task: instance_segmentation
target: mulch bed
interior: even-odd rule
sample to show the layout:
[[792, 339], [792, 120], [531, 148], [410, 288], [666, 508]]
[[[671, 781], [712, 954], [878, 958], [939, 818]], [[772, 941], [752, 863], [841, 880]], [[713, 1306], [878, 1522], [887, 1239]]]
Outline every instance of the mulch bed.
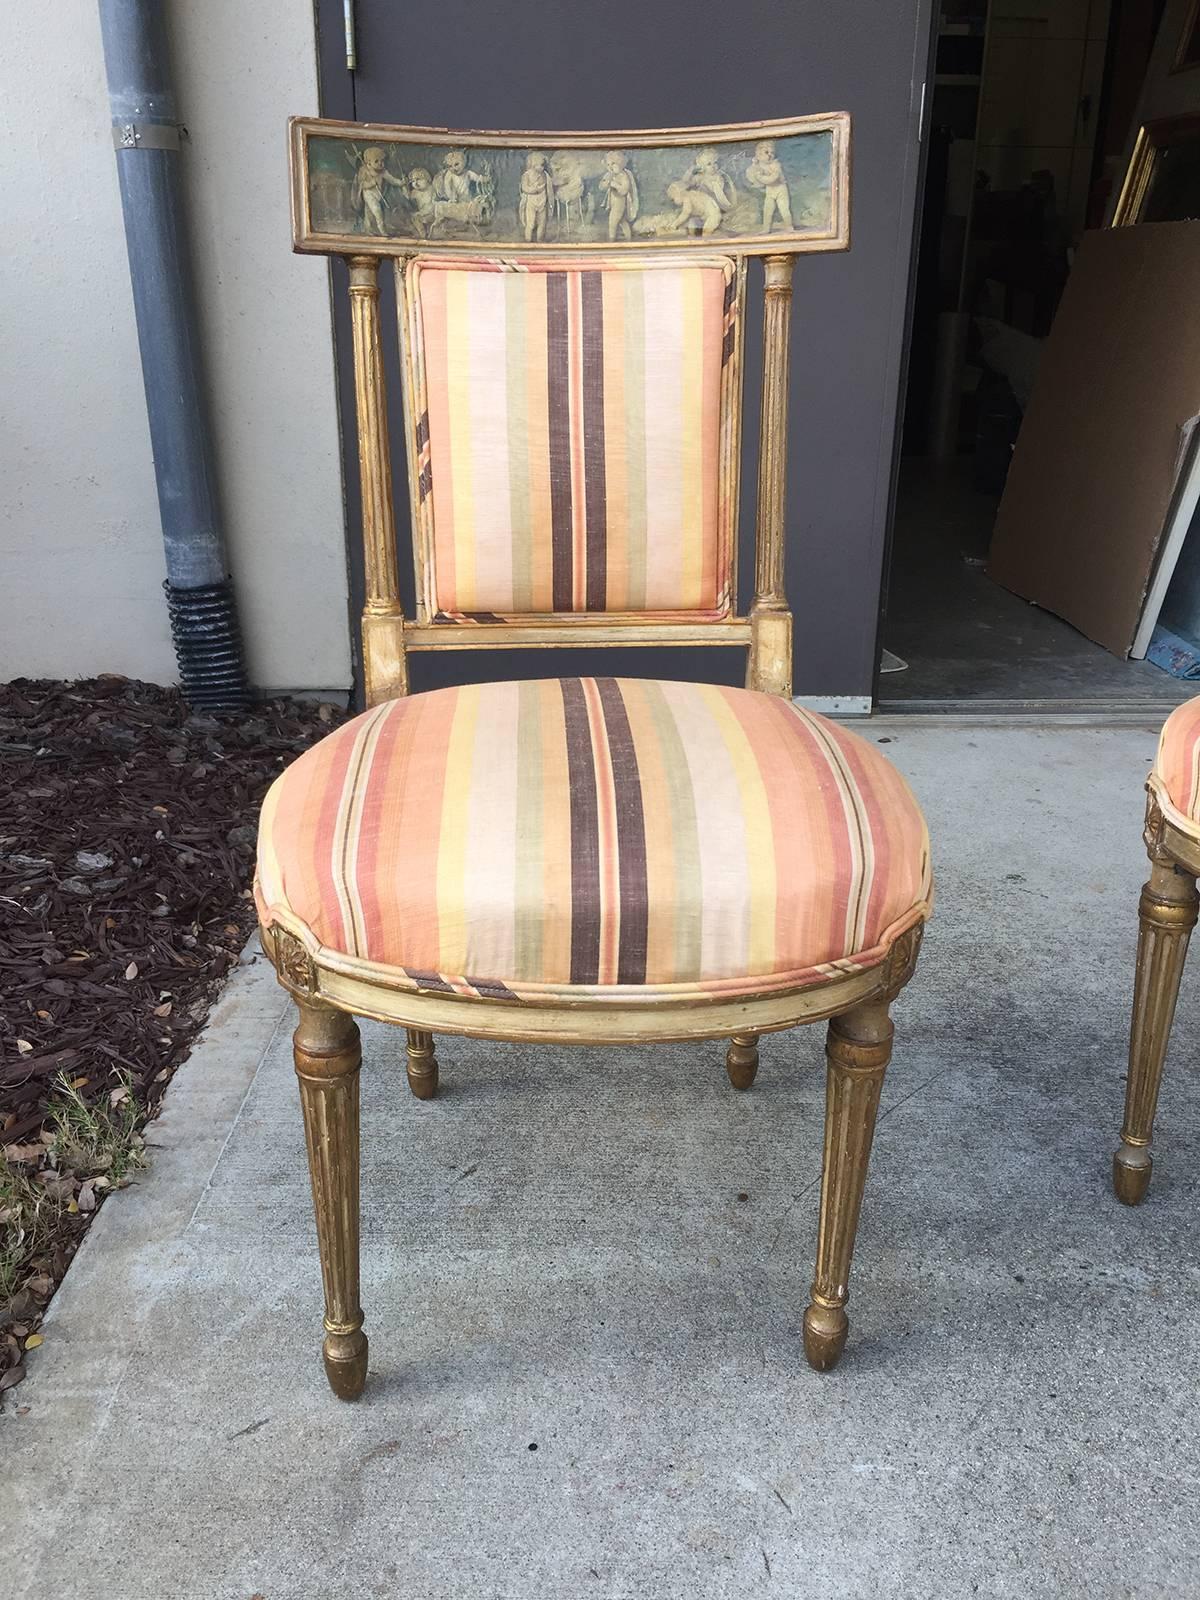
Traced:
[[[68, 1084], [100, 1112], [131, 1097], [142, 1121], [154, 1115], [171, 1075], [185, 1057], [256, 922], [250, 894], [258, 807], [268, 786], [284, 765], [341, 719], [332, 706], [284, 700], [260, 701], [248, 713], [191, 713], [176, 691], [113, 676], [72, 683], [18, 680], [0, 687], [0, 1140], [7, 1164], [61, 1199], [48, 1242], [22, 1266], [15, 1293], [0, 1305], [0, 1392], [24, 1376], [23, 1357], [50, 1297], [106, 1189], [62, 1168], [45, 1132], [52, 1103]], [[0, 1211], [0, 1243], [9, 1220]]]

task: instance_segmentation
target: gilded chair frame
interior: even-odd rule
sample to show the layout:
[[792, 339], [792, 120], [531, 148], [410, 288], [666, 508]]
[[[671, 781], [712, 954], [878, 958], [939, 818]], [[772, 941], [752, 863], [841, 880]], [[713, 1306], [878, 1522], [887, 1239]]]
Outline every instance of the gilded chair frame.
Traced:
[[[409, 651], [524, 647], [737, 644], [748, 649], [747, 688], [791, 697], [792, 619], [784, 587], [785, 485], [791, 287], [796, 254], [848, 247], [849, 118], [838, 115], [695, 129], [591, 134], [468, 133], [294, 119], [291, 126], [293, 216], [296, 251], [343, 256], [349, 269], [366, 582], [362, 643], [368, 706], [409, 693]], [[403, 269], [411, 254], [467, 252], [473, 257], [507, 263], [539, 252], [571, 258], [571, 266], [614, 250], [651, 262], [669, 248], [701, 260], [717, 252], [736, 261], [738, 302], [743, 306], [747, 257], [765, 257], [764, 339], [753, 601], [744, 614], [680, 620], [642, 619], [636, 613], [554, 614], [497, 623], [434, 622], [424, 610], [406, 620], [400, 601], [379, 303], [379, 262], [393, 259], [403, 308]], [[847, 1283], [879, 1096], [891, 1049], [889, 1007], [915, 969], [923, 924], [903, 931], [881, 960], [793, 990], [746, 997], [693, 997], [683, 1000], [511, 1001], [403, 986], [364, 961], [314, 946], [305, 928], [279, 920], [260, 931], [264, 950], [299, 1008], [295, 1056], [305, 1120], [326, 1301], [324, 1359], [330, 1385], [341, 1398], [355, 1398], [364, 1386], [367, 1357], [358, 1279], [358, 1015], [399, 1025], [408, 1032], [408, 1078], [418, 1099], [433, 1096], [439, 1075], [432, 1037], [437, 1033], [512, 1041], [630, 1045], [661, 1041], [727, 1039], [726, 1068], [734, 1088], [748, 1089], [757, 1071], [760, 1035], [827, 1019], [827, 1107], [816, 1270], [803, 1330], [807, 1360], [821, 1371], [839, 1360], [847, 1337]], [[584, 244], [402, 239], [320, 230], [311, 201], [309, 146], [317, 137], [484, 148], [587, 149], [704, 146], [815, 133], [828, 134], [831, 152], [828, 227], [750, 237]], [[736, 503], [738, 450], [734, 450], [720, 489]], [[741, 359], [731, 376], [730, 402], [741, 413]], [[414, 378], [406, 340], [406, 406]]]
[[1143, 837], [1151, 865], [1150, 875], [1142, 890], [1139, 905], [1139, 932], [1124, 1115], [1119, 1144], [1113, 1158], [1113, 1190], [1122, 1204], [1139, 1205], [1148, 1191], [1153, 1165], [1151, 1146], [1154, 1121], [1172, 1023], [1189, 942], [1200, 908], [1197, 880], [1200, 875], [1200, 840], [1165, 817], [1152, 779], [1149, 784]]

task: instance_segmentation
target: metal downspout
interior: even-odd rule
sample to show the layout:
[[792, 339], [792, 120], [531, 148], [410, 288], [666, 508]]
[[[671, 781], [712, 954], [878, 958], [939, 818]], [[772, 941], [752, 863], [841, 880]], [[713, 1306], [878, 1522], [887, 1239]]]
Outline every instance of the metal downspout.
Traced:
[[98, 0], [118, 173], [168, 576], [165, 588], [183, 695], [195, 707], [222, 708], [244, 704], [248, 698], [237, 617], [218, 512], [210, 432], [204, 399], [195, 301], [180, 194], [179, 163], [180, 134], [168, 61], [162, 0]]

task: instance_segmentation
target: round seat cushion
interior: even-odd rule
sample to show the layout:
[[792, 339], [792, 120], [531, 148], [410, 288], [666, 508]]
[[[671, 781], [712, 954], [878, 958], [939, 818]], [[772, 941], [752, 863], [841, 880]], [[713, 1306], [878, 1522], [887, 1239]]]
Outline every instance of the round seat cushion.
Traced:
[[1184, 831], [1200, 837], [1200, 697], [1185, 702], [1173, 711], [1163, 726], [1156, 757], [1148, 786], [1154, 791], [1166, 818]]
[[402, 985], [502, 997], [647, 999], [694, 994], [755, 994], [802, 986], [877, 963], [900, 933], [930, 913], [931, 877], [927, 826], [904, 779], [869, 742], [782, 698], [738, 689], [652, 680], [568, 678], [447, 688], [385, 703], [346, 723], [296, 760], [275, 782], [263, 803], [255, 895], [262, 925], [280, 924], [305, 941]]

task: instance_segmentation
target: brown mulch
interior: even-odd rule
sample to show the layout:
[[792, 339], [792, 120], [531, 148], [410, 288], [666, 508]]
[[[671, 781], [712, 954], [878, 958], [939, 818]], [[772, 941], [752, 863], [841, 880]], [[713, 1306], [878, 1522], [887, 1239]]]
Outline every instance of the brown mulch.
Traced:
[[0, 1305], [0, 1392], [21, 1380], [23, 1351], [89, 1222], [93, 1207], [105, 1189], [62, 1169], [46, 1134], [48, 1107], [69, 1083], [90, 1106], [104, 1109], [131, 1095], [142, 1120], [153, 1116], [172, 1073], [184, 1059], [256, 922], [250, 894], [258, 807], [268, 785], [285, 764], [341, 719], [332, 706], [276, 699], [235, 714], [191, 713], [176, 691], [115, 676], [72, 683], [18, 680], [0, 687], [0, 1146], [24, 1176], [49, 1186], [64, 1199], [48, 1244], [23, 1266], [16, 1294]]

